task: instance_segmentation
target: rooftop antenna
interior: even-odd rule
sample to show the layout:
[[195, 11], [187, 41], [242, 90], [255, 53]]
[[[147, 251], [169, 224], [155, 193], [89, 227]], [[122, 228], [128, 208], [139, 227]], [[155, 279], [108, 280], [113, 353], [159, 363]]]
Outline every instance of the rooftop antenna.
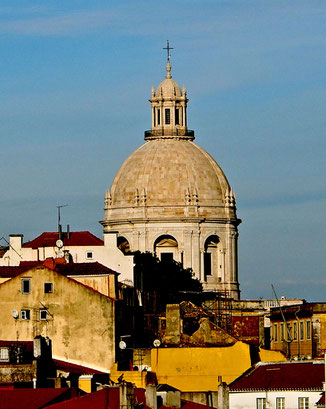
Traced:
[[59, 205], [57, 206], [58, 212], [58, 230], [59, 240], [61, 240], [61, 235], [62, 231], [61, 226], [61, 208], [66, 207], [69, 205], [67, 204], [63, 205]]

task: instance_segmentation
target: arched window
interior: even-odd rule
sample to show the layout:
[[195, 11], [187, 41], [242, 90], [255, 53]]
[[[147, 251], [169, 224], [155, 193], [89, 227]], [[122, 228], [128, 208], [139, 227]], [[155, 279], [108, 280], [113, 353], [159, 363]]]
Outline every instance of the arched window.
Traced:
[[204, 249], [204, 275], [205, 281], [207, 281], [207, 277], [213, 275], [217, 275], [217, 273], [219, 269], [219, 258], [218, 249], [220, 241], [217, 235], [211, 235], [206, 239]]
[[154, 244], [154, 251], [156, 255], [161, 261], [165, 261], [174, 260], [179, 261], [178, 258], [178, 243], [175, 238], [169, 235], [163, 235], [156, 239], [156, 240]]
[[124, 253], [122, 254], [126, 254], [130, 253], [130, 246], [128, 241], [125, 237], [121, 236], [120, 235], [117, 239], [117, 245], [119, 249]]

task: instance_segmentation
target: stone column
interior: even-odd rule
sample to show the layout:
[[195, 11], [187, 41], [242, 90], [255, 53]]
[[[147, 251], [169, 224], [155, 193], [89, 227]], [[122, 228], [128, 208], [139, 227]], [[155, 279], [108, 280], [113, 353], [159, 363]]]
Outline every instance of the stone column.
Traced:
[[188, 230], [186, 230], [183, 232], [184, 252], [184, 268], [192, 268], [192, 231]]
[[202, 272], [201, 267], [200, 243], [200, 231], [198, 231], [192, 233], [192, 267], [195, 273], [197, 278], [201, 279]]

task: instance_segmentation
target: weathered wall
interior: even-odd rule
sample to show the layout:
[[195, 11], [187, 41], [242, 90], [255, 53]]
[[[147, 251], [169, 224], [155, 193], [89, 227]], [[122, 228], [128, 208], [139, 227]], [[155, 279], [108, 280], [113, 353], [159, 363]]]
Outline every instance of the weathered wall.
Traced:
[[203, 348], [199, 347], [181, 348], [164, 348], [152, 349], [152, 371], [156, 372], [159, 383], [166, 383], [184, 392], [218, 391], [218, 376], [222, 376], [224, 382], [229, 383], [248, 369], [251, 365], [249, 345], [238, 341], [237, 343], [229, 347], [219, 347]]
[[[7, 340], [32, 340], [37, 335], [47, 336], [52, 340], [53, 350], [53, 356], [64, 360], [68, 360], [83, 365], [96, 367], [107, 372], [114, 362], [114, 301], [88, 288], [77, 282], [44, 267], [36, 267], [0, 285], [0, 339]], [[14, 319], [11, 313], [14, 309], [20, 313], [22, 309], [30, 309], [30, 320]], [[31, 290], [29, 294], [21, 294], [21, 278], [31, 278]], [[44, 294], [44, 282], [53, 282], [53, 293]], [[49, 313], [47, 320], [40, 320], [39, 311], [46, 307]]]

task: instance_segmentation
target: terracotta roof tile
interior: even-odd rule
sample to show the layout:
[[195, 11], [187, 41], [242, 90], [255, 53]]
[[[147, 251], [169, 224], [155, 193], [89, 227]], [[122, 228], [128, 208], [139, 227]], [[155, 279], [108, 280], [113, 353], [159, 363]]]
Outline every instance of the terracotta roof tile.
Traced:
[[255, 367], [251, 368], [230, 384], [230, 391], [266, 390], [322, 390], [322, 387], [324, 379], [324, 365], [322, 361], [311, 361], [307, 362], [295, 362], [265, 363], [258, 363]]
[[[65, 276], [95, 275], [108, 274], [112, 274], [117, 275], [120, 274], [103, 265], [97, 262], [92, 262], [88, 263], [78, 263], [54, 264], [54, 270]], [[20, 266], [0, 266], [0, 277], [6, 278], [10, 278], [15, 277], [39, 265], [43, 265], [43, 261], [25, 261], [20, 263]]]
[[[104, 244], [103, 240], [100, 239], [91, 233], [87, 231], [80, 231], [78, 232], [71, 232], [68, 239], [67, 233], [62, 233], [62, 240], [65, 246], [103, 246]], [[42, 247], [55, 247], [58, 239], [58, 232], [45, 232], [33, 240], [22, 245], [25, 248], [31, 248], [36, 249]]]
[[37, 389], [24, 389], [4, 390], [0, 390], [0, 409], [21, 409], [25, 408], [32, 409], [39, 409], [44, 407], [50, 404], [62, 401], [73, 397], [77, 395], [76, 390], [67, 388], [56, 389], [54, 388], [41, 388]]
[[89, 367], [78, 365], [68, 362], [56, 359], [53, 359], [53, 361], [57, 370], [60, 370], [71, 373], [75, 373], [84, 375], [99, 374], [105, 374], [107, 373]]

